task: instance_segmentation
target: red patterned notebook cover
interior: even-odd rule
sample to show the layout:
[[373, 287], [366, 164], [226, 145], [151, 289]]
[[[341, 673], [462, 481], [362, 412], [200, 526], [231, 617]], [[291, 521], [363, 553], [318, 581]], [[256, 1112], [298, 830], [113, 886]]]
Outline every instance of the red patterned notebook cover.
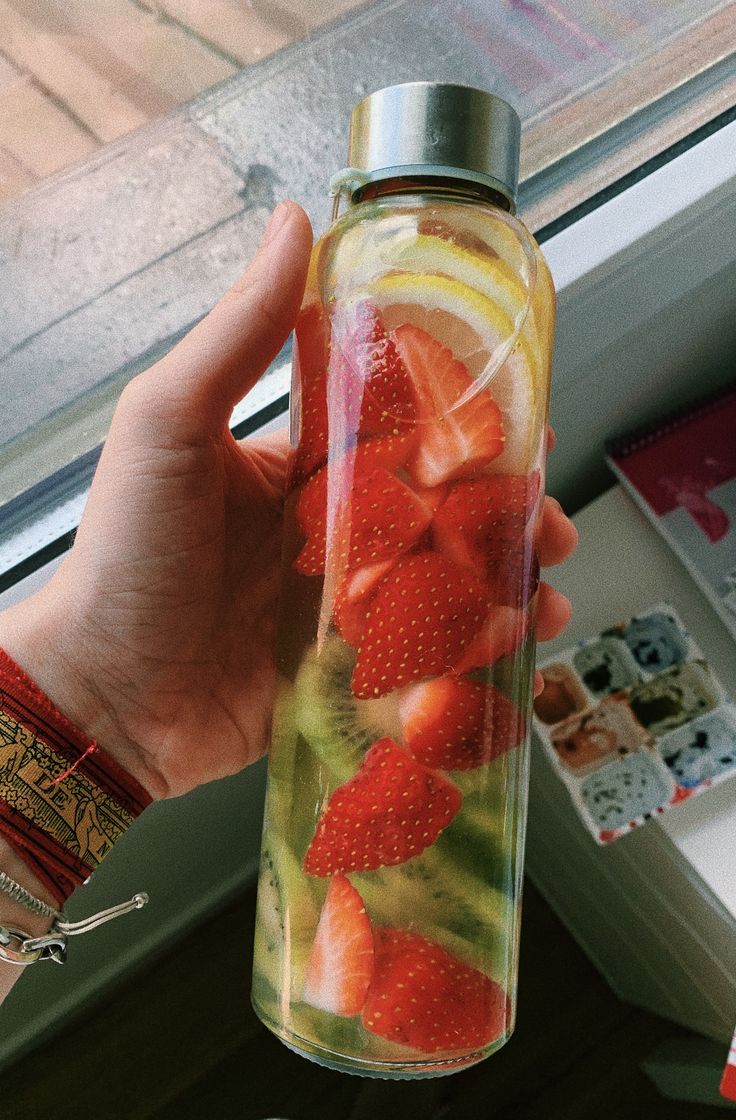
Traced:
[[720, 1085], [720, 1089], [721, 1095], [730, 1100], [736, 1101], [736, 1034], [735, 1032], [726, 1066], [725, 1066]]
[[626, 488], [678, 555], [736, 638], [736, 387], [731, 387], [691, 409], [665, 419], [658, 425], [612, 441], [607, 446], [607, 461]]

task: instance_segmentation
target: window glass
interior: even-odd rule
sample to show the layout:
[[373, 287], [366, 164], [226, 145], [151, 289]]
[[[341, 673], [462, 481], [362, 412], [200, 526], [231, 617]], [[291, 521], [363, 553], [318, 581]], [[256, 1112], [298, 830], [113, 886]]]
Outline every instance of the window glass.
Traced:
[[[523, 121], [521, 213], [533, 230], [547, 230], [685, 138], [726, 118], [736, 98], [732, 45], [736, 5], [718, 0], [500, 0], [251, 0], [3, 0], [0, 4], [0, 377], [0, 540], [17, 536], [21, 522], [38, 544], [59, 528], [38, 530], [38, 520], [61, 502], [79, 501], [121, 387], [200, 318], [238, 274], [254, 250], [272, 205], [287, 195], [304, 203], [318, 231], [329, 221], [328, 176], [344, 163], [348, 111], [364, 93], [394, 82], [431, 78], [480, 85], [514, 102]], [[283, 361], [241, 411], [240, 420], [283, 399], [289, 374]]]

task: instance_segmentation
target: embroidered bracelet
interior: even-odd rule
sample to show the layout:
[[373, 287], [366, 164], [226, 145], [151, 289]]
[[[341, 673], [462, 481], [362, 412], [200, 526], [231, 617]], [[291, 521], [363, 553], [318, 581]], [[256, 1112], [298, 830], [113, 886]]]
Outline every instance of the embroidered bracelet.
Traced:
[[145, 789], [110, 756], [69, 721], [8, 653], [0, 649], [0, 833], [61, 905], [88, 877], [152, 799]]

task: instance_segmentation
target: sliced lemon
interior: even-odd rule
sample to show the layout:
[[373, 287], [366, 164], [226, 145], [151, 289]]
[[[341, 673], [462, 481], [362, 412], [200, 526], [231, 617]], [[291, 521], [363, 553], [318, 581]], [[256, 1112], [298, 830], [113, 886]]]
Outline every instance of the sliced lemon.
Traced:
[[524, 285], [509, 266], [498, 258], [481, 258], [470, 252], [439, 237], [418, 234], [413, 236], [397, 238], [388, 242], [375, 254], [368, 254], [354, 280], [359, 281], [373, 279], [382, 274], [395, 271], [403, 271], [414, 274], [444, 275], [462, 282], [498, 304], [513, 321], [524, 315], [529, 301], [529, 295]]
[[[517, 219], [499, 211], [490, 216], [488, 209], [454, 204], [434, 206], [399, 207], [393, 212], [382, 212], [378, 221], [367, 218], [346, 227], [341, 233], [339, 255], [344, 262], [354, 264], [374, 252], [383, 253], [393, 240], [429, 235], [442, 243], [468, 252], [476, 258], [499, 259], [528, 286], [533, 285], [536, 256], [533, 239]], [[433, 272], [443, 270], [432, 267]]]
[[351, 294], [351, 301], [368, 301], [379, 309], [385, 328], [390, 331], [407, 322], [417, 326], [445, 345], [478, 381], [478, 387], [457, 402], [456, 407], [461, 407], [474, 393], [488, 389], [501, 410], [506, 440], [504, 452], [494, 462], [494, 469], [511, 472], [525, 472], [531, 468], [531, 456], [536, 439], [543, 381], [535, 353], [521, 334], [509, 348], [514, 332], [512, 320], [498, 304], [464, 282], [441, 275], [394, 273], [375, 279]]
[[354, 258], [354, 264], [346, 273], [342, 284], [336, 284], [335, 289], [339, 299], [343, 290], [364, 283], [369, 283], [388, 272], [404, 271], [412, 275], [419, 274], [443, 275], [462, 282], [499, 305], [512, 322], [514, 334], [522, 329], [530, 345], [538, 352], [540, 345], [540, 333], [532, 301], [536, 279], [536, 263], [532, 257], [534, 274], [523, 278], [501, 257], [481, 256], [442, 237], [405, 231], [401, 235], [377, 241], [365, 238], [362, 252]]
[[518, 275], [533, 278], [535, 256], [532, 239], [525, 228], [515, 217], [498, 211], [494, 212], [490, 221], [488, 210], [472, 206], [454, 206], [451, 211], [439, 211], [435, 218], [428, 216], [420, 219], [418, 226], [420, 232], [436, 234], [439, 238], [469, 249], [475, 254], [483, 255], [483, 250], [493, 252]]

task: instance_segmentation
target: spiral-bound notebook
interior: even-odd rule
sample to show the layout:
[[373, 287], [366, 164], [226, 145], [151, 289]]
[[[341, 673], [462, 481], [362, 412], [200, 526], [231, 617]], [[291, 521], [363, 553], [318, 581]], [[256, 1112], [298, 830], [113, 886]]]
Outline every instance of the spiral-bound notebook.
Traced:
[[631, 433], [606, 445], [607, 461], [622, 483], [676, 553], [722, 617], [732, 635], [736, 638], [736, 389], [735, 385], [684, 412], [667, 417], [659, 425]]

